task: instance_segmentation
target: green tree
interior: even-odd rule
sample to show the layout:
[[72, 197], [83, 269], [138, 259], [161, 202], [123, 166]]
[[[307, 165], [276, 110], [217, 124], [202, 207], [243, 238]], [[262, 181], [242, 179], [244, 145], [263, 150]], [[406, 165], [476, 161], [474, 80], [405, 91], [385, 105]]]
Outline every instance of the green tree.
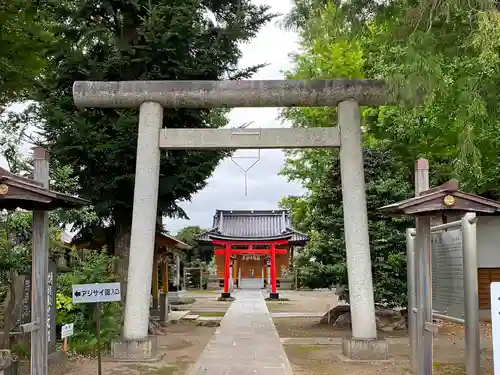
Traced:
[[198, 242], [198, 238], [202, 233], [206, 231], [206, 229], [202, 229], [201, 227], [197, 226], [187, 226], [178, 231], [175, 237], [191, 246], [197, 246]]
[[310, 195], [306, 195], [304, 196], [290, 196], [282, 198], [279, 203], [279, 207], [285, 209], [289, 210], [291, 214], [291, 219], [292, 227], [297, 230], [305, 233], [309, 230], [312, 218], [310, 216], [309, 207]]
[[[4, 330], [8, 331], [13, 328], [12, 313], [15, 303], [19, 296], [15, 294], [14, 281], [18, 274], [28, 271], [31, 265], [32, 245], [32, 213], [24, 210], [9, 211], [11, 212], [0, 211], [0, 305], [2, 305], [3, 318], [1, 326]], [[49, 228], [49, 248], [52, 255], [57, 254], [64, 247], [61, 241], [61, 231], [57, 226], [51, 225]], [[11, 343], [10, 338], [7, 334], [0, 343], [3, 348], [9, 348]]]
[[198, 239], [201, 234], [207, 230], [202, 228], [198, 226], [188, 226], [183, 228], [176, 234], [176, 238], [192, 246], [191, 250], [182, 252], [185, 257], [185, 261], [189, 263], [193, 266], [198, 266], [200, 262], [204, 261], [208, 263], [212, 257], [212, 250], [211, 246], [200, 246]]
[[[377, 302], [400, 306], [406, 304], [406, 267], [405, 230], [410, 224], [412, 220], [387, 217], [379, 213], [378, 208], [391, 203], [411, 197], [412, 191], [410, 173], [390, 152], [367, 148], [364, 152], [365, 175], [370, 243], [375, 298]], [[344, 236], [344, 227], [339, 152], [335, 151], [331, 153], [332, 165], [331, 170], [320, 180], [309, 202], [311, 221], [311, 242], [299, 259], [301, 282], [313, 287], [339, 287], [338, 292], [342, 299], [349, 301], [346, 258]]]
[[27, 91], [32, 88], [46, 64], [44, 53], [52, 40], [53, 36], [49, 30], [43, 6], [38, 1], [26, 0], [0, 0], [0, 49], [3, 53], [0, 57], [0, 113], [2, 113], [3, 106], [13, 101], [18, 101], [24, 98]]
[[[293, 58], [294, 67], [287, 74], [289, 79], [336, 78], [384, 78], [401, 99], [400, 105], [363, 109], [364, 142], [368, 149], [384, 154], [389, 153], [396, 164], [406, 171], [402, 180], [410, 183], [415, 159], [422, 157], [429, 159], [431, 167], [431, 184], [438, 184], [453, 177], [459, 179], [463, 189], [499, 199], [498, 181], [499, 139], [498, 105], [500, 69], [498, 55], [500, 16], [496, 4], [489, 2], [464, 3], [451, 0], [440, 2], [398, 0], [384, 3], [359, 1], [343, 2], [328, 0], [294, 0], [294, 8], [285, 21], [285, 26], [299, 30], [302, 52]], [[320, 151], [298, 151], [290, 154], [283, 172], [286, 176], [303, 182], [308, 191], [303, 201], [311, 218], [316, 219], [316, 200], [327, 195], [321, 190], [328, 184], [324, 179], [331, 164], [330, 156], [322, 155]], [[302, 263], [311, 283], [321, 284], [328, 275], [339, 278], [344, 265], [328, 255], [331, 247], [341, 245], [329, 243], [328, 229], [323, 232], [313, 224], [309, 232], [312, 240], [308, 251], [296, 260]], [[298, 127], [336, 126], [336, 110], [327, 108], [309, 109], [293, 109], [283, 111], [284, 117]], [[395, 257], [384, 264], [388, 289], [382, 295], [380, 287], [382, 269], [373, 267], [377, 299], [402, 300], [397, 295], [405, 290], [389, 273], [395, 274], [404, 258]], [[385, 237], [396, 240], [388, 228], [380, 228], [380, 233], [387, 231]], [[372, 240], [372, 251], [378, 253], [383, 247]], [[326, 213], [322, 220], [327, 223], [334, 217]], [[393, 198], [395, 202], [400, 195], [396, 188]], [[379, 232], [370, 228], [372, 237]], [[328, 207], [325, 199], [322, 207]]]
[[[385, 3], [363, 2], [341, 2], [326, 0], [295, 0], [293, 10], [287, 18], [287, 25], [299, 29], [304, 52], [294, 59], [305, 77], [342, 78], [384, 78], [404, 102], [409, 101], [409, 106], [371, 108], [365, 109], [365, 128], [380, 147], [398, 151], [396, 155], [410, 165], [420, 156], [430, 159], [432, 183], [439, 183], [451, 178], [458, 178], [465, 190], [486, 194], [491, 197], [499, 197], [497, 165], [499, 144], [498, 129], [498, 80], [500, 76], [498, 53], [500, 26], [500, 13], [494, 3], [488, 2], [463, 3], [450, 0], [437, 3], [400, 0]], [[358, 70], [349, 69], [345, 55], [338, 60], [338, 45], [348, 45], [358, 57], [353, 61]]]
[[[349, 300], [343, 225], [342, 199], [338, 152], [319, 150], [301, 150], [288, 153], [285, 167], [281, 173], [291, 180], [300, 181], [308, 191], [302, 198], [288, 199], [288, 205], [292, 208], [293, 216], [301, 218], [311, 239], [305, 250], [296, 258], [301, 282], [311, 287], [337, 287], [342, 298]], [[369, 216], [370, 245], [372, 252], [373, 275], [376, 301], [394, 305], [404, 305], [406, 292], [404, 230], [408, 224], [405, 220], [391, 219], [378, 214], [377, 209], [384, 205], [411, 196], [411, 170], [398, 155], [385, 149], [381, 141], [370, 132], [364, 132], [367, 200]], [[302, 1], [295, 9], [298, 22], [295, 26], [299, 29], [302, 54], [293, 57], [294, 66], [287, 74], [288, 79], [306, 79], [365, 78], [367, 74], [367, 58], [364, 51], [365, 44], [370, 40], [368, 35], [362, 35], [355, 41], [348, 30], [342, 30], [338, 23], [343, 15], [342, 11], [331, 2], [314, 2], [316, 8], [304, 8]], [[337, 125], [336, 108], [291, 108], [283, 111], [282, 115], [296, 127], [325, 127]], [[364, 118], [372, 113], [370, 107], [364, 110]]]
[[[0, 122], [0, 156], [3, 156], [6, 161], [8, 170], [14, 174], [30, 178], [33, 174], [33, 161], [31, 157], [27, 157], [21, 150], [23, 142], [27, 140], [27, 135], [28, 131], [25, 120], [30, 118], [30, 113], [20, 113], [8, 112]], [[82, 226], [90, 226], [94, 223], [98, 222], [98, 218], [91, 204], [79, 209], [57, 209], [49, 213], [49, 217], [51, 221], [51, 226], [62, 229], [77, 222]], [[50, 188], [53, 190], [70, 194], [77, 195], [80, 190], [79, 178], [74, 172], [72, 166], [68, 165], [62, 165], [56, 160], [51, 160], [49, 172], [50, 174]]]
[[[237, 64], [241, 55], [239, 44], [250, 40], [265, 23], [274, 17], [265, 6], [255, 6], [249, 1], [216, 1], [182, 0], [128, 1], [93, 0], [85, 1], [51, 3], [51, 13], [58, 28], [58, 41], [50, 60], [50, 65], [34, 97], [37, 103], [29, 110], [40, 129], [41, 141], [51, 149], [53, 159], [62, 166], [70, 166], [74, 177], [78, 177], [77, 194], [92, 201], [98, 221], [92, 225], [115, 227], [115, 254], [123, 260], [120, 271], [121, 277], [126, 278], [131, 223], [138, 117], [138, 110], [92, 109], [78, 110], [74, 107], [71, 88], [74, 80], [96, 80], [115, 81], [138, 80], [214, 80], [226, 78], [237, 79], [248, 77], [260, 67], [254, 66], [239, 71]], [[203, 188], [218, 162], [227, 152], [176, 151], [163, 154], [160, 174], [158, 216], [187, 217], [175, 201], [190, 198], [193, 193]], [[225, 110], [193, 109], [165, 109], [163, 124], [169, 127], [219, 127], [226, 124]], [[75, 223], [81, 227], [86, 223]]]
[[7, 291], [10, 284], [11, 277], [20, 272], [26, 271], [29, 265], [29, 257], [31, 252], [29, 246], [31, 239], [31, 218], [23, 212], [16, 212], [12, 213], [0, 212], [0, 303], [4, 300]]

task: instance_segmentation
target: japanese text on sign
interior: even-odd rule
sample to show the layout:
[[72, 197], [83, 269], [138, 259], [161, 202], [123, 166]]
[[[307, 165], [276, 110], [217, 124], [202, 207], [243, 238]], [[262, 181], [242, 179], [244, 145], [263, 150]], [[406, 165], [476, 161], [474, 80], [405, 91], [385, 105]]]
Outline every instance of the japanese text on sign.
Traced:
[[63, 339], [72, 336], [74, 333], [74, 323], [69, 323], [71, 324], [66, 324], [61, 327], [61, 338]]
[[103, 283], [99, 284], [81, 284], [72, 286], [72, 303], [87, 303], [108, 302], [121, 301], [121, 296], [120, 283]]
[[260, 255], [251, 254], [249, 255], [244, 255], [242, 256], [242, 260], [260, 260]]
[[54, 302], [52, 297], [53, 281], [54, 276], [52, 272], [48, 272], [47, 294], [47, 341], [50, 343], [52, 340], [51, 333], [52, 335], [51, 324], [51, 314], [53, 302]]

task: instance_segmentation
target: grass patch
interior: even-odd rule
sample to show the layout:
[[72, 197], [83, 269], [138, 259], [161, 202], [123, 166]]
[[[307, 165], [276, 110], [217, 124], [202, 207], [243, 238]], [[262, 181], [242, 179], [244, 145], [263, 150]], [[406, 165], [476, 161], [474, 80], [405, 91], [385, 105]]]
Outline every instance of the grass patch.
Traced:
[[225, 312], [217, 311], [213, 311], [211, 312], [207, 311], [205, 312], [201, 312], [196, 315], [198, 315], [202, 317], [224, 317], [226, 313]]
[[443, 375], [461, 375], [466, 373], [465, 370], [465, 366], [464, 364], [456, 363], [442, 363], [434, 362], [433, 364], [433, 368], [436, 374]]
[[[433, 362], [434, 375], [465, 375], [466, 371], [465, 364], [461, 363], [447, 363]], [[481, 361], [480, 375], [488, 375], [492, 374], [492, 361], [488, 360], [489, 361]]]
[[324, 348], [324, 346], [316, 345], [289, 345], [291, 346], [287, 346], [287, 349], [292, 351], [296, 354], [305, 354], [313, 352], [320, 350]]

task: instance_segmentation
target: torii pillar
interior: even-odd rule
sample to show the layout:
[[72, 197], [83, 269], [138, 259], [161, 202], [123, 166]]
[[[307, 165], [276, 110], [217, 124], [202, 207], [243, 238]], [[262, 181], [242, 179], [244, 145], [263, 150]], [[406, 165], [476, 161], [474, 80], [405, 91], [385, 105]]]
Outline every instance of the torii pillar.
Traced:
[[[344, 220], [352, 322], [352, 339], [344, 340], [344, 354], [360, 359], [380, 359], [386, 357], [387, 345], [385, 341], [377, 341], [366, 205], [359, 105], [378, 106], [394, 102], [383, 81], [367, 80], [320, 80], [308, 81], [274, 80], [262, 81], [242, 80], [238, 81], [136, 81], [114, 82], [74, 82], [73, 91], [75, 104], [80, 107], [119, 108], [140, 108], [136, 172], [127, 295], [124, 320], [123, 340], [113, 345], [113, 355], [133, 358], [155, 355], [143, 349], [155, 347], [154, 338], [148, 337], [149, 309], [149, 296], [152, 274], [160, 160], [160, 148], [173, 150], [202, 149], [270, 149], [325, 148], [340, 147], [342, 187], [344, 206]], [[297, 128], [267, 129], [162, 129], [163, 108], [275, 107], [299, 107], [337, 106], [339, 127], [302, 129]]]

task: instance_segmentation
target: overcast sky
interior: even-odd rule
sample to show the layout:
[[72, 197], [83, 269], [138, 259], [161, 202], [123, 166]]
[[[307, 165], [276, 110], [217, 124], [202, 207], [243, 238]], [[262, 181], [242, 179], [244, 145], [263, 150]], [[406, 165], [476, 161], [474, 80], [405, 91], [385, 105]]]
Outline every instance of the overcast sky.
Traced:
[[[303, 190], [299, 185], [287, 182], [285, 178], [278, 175], [284, 164], [284, 153], [279, 150], [261, 150], [260, 159], [247, 173], [247, 185], [248, 195], [245, 197], [245, 173], [230, 159], [223, 160], [208, 181], [207, 187], [193, 196], [190, 202], [180, 202], [181, 206], [189, 216], [191, 220], [165, 220], [166, 228], [173, 233], [188, 225], [196, 225], [206, 228], [211, 227], [212, 219], [216, 209], [276, 209], [279, 201], [282, 197], [290, 195], [299, 195]], [[289, 54], [297, 51], [297, 37], [295, 33], [282, 30], [273, 21], [261, 30], [256, 38], [250, 43], [242, 46], [243, 57], [240, 63], [241, 67], [246, 67], [258, 64], [265, 63], [270, 64], [258, 72], [252, 79], [279, 79], [283, 77], [282, 71], [290, 67], [290, 59]], [[290, 126], [278, 119], [279, 109], [271, 108], [237, 108], [230, 112], [230, 127], [234, 127], [250, 121], [255, 121], [250, 127], [285, 127]], [[291, 0], [253, 0], [254, 3], [271, 5], [271, 12], [286, 14], [291, 8]], [[236, 156], [258, 157], [258, 150], [237, 151]], [[245, 169], [256, 159], [238, 159], [234, 160]], [[0, 158], [0, 165], [5, 166], [5, 162]]]
[[[284, 153], [280, 150], [260, 150], [260, 160], [247, 172], [247, 185], [248, 195], [245, 197], [245, 173], [230, 159], [226, 159], [217, 167], [206, 188], [193, 196], [191, 202], [184, 202], [179, 205], [187, 212], [191, 220], [169, 220], [165, 222], [167, 229], [173, 233], [188, 225], [196, 225], [206, 228], [211, 228], [212, 219], [216, 209], [277, 209], [279, 200], [284, 196], [301, 194], [303, 190], [299, 185], [287, 182], [285, 178], [278, 175], [284, 164]], [[242, 46], [243, 57], [240, 63], [241, 67], [264, 63], [270, 64], [258, 72], [252, 79], [278, 79], [283, 78], [282, 72], [291, 66], [289, 54], [298, 50], [296, 33], [284, 31], [273, 21], [261, 30], [258, 35], [251, 43]], [[290, 126], [278, 119], [279, 109], [271, 108], [238, 108], [232, 110], [230, 114], [230, 127], [238, 126], [249, 121], [255, 121], [250, 127], [283, 127]], [[290, 11], [292, 4], [291, 0], [253, 0], [257, 4], [266, 4], [272, 6], [272, 12], [285, 14]], [[237, 151], [236, 156], [258, 157], [258, 150]], [[235, 159], [244, 169], [255, 161], [251, 159]]]

